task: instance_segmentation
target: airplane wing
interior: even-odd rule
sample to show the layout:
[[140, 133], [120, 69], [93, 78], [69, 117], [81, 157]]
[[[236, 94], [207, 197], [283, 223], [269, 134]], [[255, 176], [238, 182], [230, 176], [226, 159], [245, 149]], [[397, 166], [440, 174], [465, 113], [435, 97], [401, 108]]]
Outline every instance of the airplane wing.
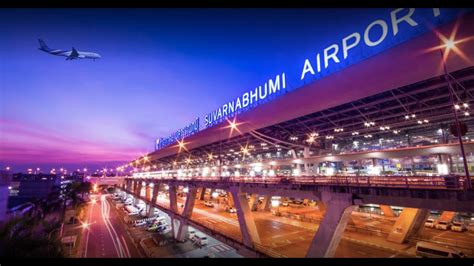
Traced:
[[79, 56], [79, 54], [77, 50], [73, 47], [72, 46], [72, 51], [70, 57], [74, 57], [75, 58]]
[[73, 47], [72, 48], [71, 54], [66, 58], [66, 60], [70, 60], [75, 59], [79, 57], [79, 54], [77, 50]]

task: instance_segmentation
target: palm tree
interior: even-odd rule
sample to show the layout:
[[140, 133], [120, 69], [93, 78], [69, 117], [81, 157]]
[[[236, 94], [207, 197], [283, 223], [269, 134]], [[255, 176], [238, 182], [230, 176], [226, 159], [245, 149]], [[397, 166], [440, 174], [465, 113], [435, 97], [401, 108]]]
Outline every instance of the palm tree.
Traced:
[[79, 189], [82, 194], [82, 198], [84, 199], [84, 194], [86, 193], [90, 193], [88, 192], [92, 189], [92, 185], [91, 182], [84, 182], [80, 183], [80, 189]]
[[37, 224], [38, 226], [37, 220], [33, 217], [25, 217], [27, 216], [10, 220], [0, 227], [0, 257], [63, 257], [60, 241], [56, 239], [49, 239], [45, 231], [44, 230], [38, 231]]

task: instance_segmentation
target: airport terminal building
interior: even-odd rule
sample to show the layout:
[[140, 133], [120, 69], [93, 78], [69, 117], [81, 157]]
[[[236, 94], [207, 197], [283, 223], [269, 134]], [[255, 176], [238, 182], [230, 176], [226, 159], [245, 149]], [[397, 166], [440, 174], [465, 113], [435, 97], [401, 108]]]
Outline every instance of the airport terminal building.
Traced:
[[[350, 239], [347, 224], [357, 226], [354, 211], [369, 205], [380, 210], [379, 215], [393, 217], [393, 223], [382, 234], [383, 241], [407, 246], [423, 236], [419, 229], [434, 210], [439, 211], [440, 219], [455, 220], [474, 211], [471, 176], [474, 172], [474, 124], [472, 108], [474, 100], [474, 14], [469, 10], [453, 15], [444, 9], [405, 9], [393, 9], [384, 16], [339, 40], [331, 40], [327, 46], [302, 62], [299, 71], [281, 71], [255, 87], [223, 104], [170, 137], [158, 139], [155, 151], [118, 168], [131, 171], [131, 176], [125, 179], [124, 189], [144, 199], [153, 207], [165, 209], [177, 222], [173, 224], [176, 237], [180, 239], [189, 225], [217, 234], [208, 224], [197, 221], [193, 209], [200, 199], [212, 200], [215, 190], [227, 193], [231, 205], [235, 205], [239, 236], [218, 232], [236, 246], [271, 256], [302, 257], [331, 257], [342, 253], [341, 238]], [[308, 203], [317, 202], [316, 212], [324, 214], [313, 237], [294, 241], [285, 248], [272, 242], [261, 227], [263, 217], [273, 208], [274, 219], [284, 219], [274, 215], [282, 202], [298, 199]], [[157, 200], [158, 194], [165, 190], [170, 200], [164, 208]], [[175, 193], [183, 192], [184, 188], [187, 195], [182, 208], [178, 207]], [[254, 212], [259, 197], [263, 197], [262, 214]], [[295, 79], [306, 85], [291, 89]], [[285, 219], [302, 219], [289, 215]]]

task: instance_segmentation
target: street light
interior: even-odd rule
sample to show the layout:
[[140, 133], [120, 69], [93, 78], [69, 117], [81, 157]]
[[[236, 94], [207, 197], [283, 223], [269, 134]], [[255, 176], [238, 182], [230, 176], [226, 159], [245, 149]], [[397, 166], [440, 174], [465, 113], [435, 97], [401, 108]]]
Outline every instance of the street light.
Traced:
[[89, 224], [87, 222], [83, 222], [85, 223], [82, 223], [82, 227], [84, 230], [89, 229]]
[[[471, 178], [470, 178], [468, 166], [466, 157], [462, 138], [461, 134], [461, 130], [455, 103], [454, 98], [454, 90], [451, 83], [447, 69], [446, 62], [447, 56], [449, 55], [449, 51], [452, 50], [456, 51], [455, 43], [454, 39], [456, 32], [454, 32], [449, 39], [443, 36], [439, 33], [437, 33], [441, 41], [444, 41], [444, 45], [441, 45], [439, 50], [441, 55], [444, 73], [445, 79], [448, 84], [448, 88], [450, 93], [450, 99], [451, 103], [454, 108], [452, 108], [455, 120], [456, 126], [457, 135], [459, 142], [461, 150], [466, 178], [467, 185], [466, 183], [465, 189], [472, 189]], [[445, 47], [447, 52], [445, 57], [442, 47]]]

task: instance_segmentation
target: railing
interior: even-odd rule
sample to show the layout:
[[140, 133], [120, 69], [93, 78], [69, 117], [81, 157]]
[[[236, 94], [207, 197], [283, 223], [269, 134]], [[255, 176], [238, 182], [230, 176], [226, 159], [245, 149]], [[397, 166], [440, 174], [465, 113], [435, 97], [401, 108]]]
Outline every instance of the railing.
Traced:
[[311, 185], [332, 186], [363, 187], [377, 187], [415, 189], [431, 189], [454, 190], [462, 190], [464, 187], [464, 177], [452, 175], [446, 176], [390, 176], [309, 176], [287, 177], [282, 176], [270, 177], [196, 177], [152, 178], [146, 178], [146, 180], [166, 180], [210, 182], [239, 183], [267, 184]]

